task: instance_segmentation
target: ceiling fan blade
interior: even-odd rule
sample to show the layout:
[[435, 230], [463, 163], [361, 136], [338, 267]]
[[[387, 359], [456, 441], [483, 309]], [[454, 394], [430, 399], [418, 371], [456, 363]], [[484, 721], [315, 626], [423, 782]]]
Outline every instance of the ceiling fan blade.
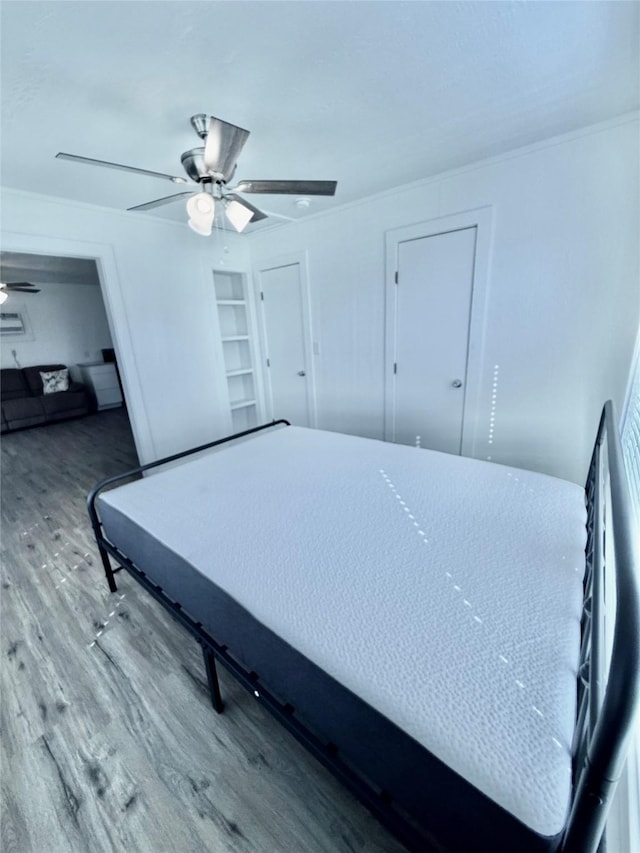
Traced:
[[137, 211], [146, 210], [161, 206], [172, 202], [180, 198], [193, 195], [193, 192], [184, 192], [157, 199], [152, 201], [128, 208], [126, 209], [129, 211]]
[[40, 289], [28, 283], [16, 283], [14, 284], [6, 284], [2, 285], [0, 289], [7, 291], [29, 293], [39, 293]]
[[291, 222], [299, 221], [296, 217], [293, 217], [279, 213], [273, 212], [275, 211], [265, 209], [264, 212], [267, 217], [272, 217], [286, 221]]
[[2, 286], [8, 289], [21, 288], [33, 288], [36, 286], [29, 282], [4, 282]]
[[207, 170], [217, 175], [221, 175], [224, 182], [229, 181], [233, 175], [236, 163], [249, 135], [249, 131], [211, 116], [209, 123], [209, 129], [205, 140], [204, 157], [204, 163]]
[[175, 183], [187, 183], [186, 179], [182, 177], [170, 175], [149, 170], [91, 158], [60, 152], [54, 156], [59, 159], [63, 159], [95, 166], [100, 166], [164, 179], [169, 180]]
[[255, 222], [267, 218], [267, 214], [260, 210], [245, 199], [233, 193], [225, 193], [225, 198], [231, 201], [237, 201], [254, 213], [249, 222]]
[[243, 192], [252, 193], [279, 194], [334, 196], [336, 189], [337, 181], [281, 180], [242, 180], [233, 189]]

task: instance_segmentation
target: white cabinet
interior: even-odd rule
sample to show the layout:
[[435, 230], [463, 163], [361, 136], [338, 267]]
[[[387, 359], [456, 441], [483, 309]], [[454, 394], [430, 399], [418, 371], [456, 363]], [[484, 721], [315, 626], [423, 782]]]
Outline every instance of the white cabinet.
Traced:
[[86, 363], [78, 365], [82, 380], [91, 394], [98, 410], [116, 407], [122, 405], [123, 400], [114, 363], [96, 362], [98, 363]]
[[251, 318], [247, 301], [245, 279], [241, 273], [215, 270], [213, 274], [224, 361], [229, 395], [233, 432], [242, 431], [258, 425], [258, 392], [254, 361]]

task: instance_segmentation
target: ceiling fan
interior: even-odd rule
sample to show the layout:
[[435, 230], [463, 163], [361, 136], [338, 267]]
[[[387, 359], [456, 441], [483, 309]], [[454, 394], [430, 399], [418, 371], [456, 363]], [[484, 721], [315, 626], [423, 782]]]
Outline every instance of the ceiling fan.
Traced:
[[2, 282], [0, 285], [0, 304], [5, 302], [10, 292], [33, 293], [39, 293], [40, 289], [35, 287], [34, 285], [28, 282], [16, 282], [6, 283]]
[[[272, 194], [291, 194], [301, 196], [334, 196], [338, 182], [307, 180], [241, 180], [234, 186], [228, 186], [236, 170], [237, 161], [250, 132], [213, 116], [198, 114], [191, 117], [191, 125], [205, 145], [184, 152], [181, 156], [182, 165], [189, 179], [200, 186], [200, 190], [183, 192], [161, 198], [132, 207], [127, 210], [149, 210], [188, 196], [187, 209], [189, 216], [188, 224], [195, 231], [204, 236], [210, 235], [217, 210], [221, 210], [237, 231], [241, 232], [248, 223], [264, 219], [268, 215], [242, 197], [239, 193]], [[59, 152], [57, 158], [152, 176], [182, 184], [188, 183], [186, 178], [96, 159]]]

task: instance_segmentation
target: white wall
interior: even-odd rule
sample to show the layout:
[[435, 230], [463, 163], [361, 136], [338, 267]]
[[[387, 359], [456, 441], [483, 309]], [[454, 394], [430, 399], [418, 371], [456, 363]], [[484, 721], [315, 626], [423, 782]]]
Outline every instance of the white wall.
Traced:
[[100, 287], [96, 285], [52, 283], [40, 285], [40, 294], [26, 295], [17, 292], [10, 294], [2, 309], [9, 311], [26, 311], [29, 328], [24, 336], [3, 338], [0, 345], [0, 364], [4, 367], [16, 367], [11, 350], [15, 350], [17, 358], [21, 366], [51, 363], [62, 363], [70, 366], [85, 361], [102, 361], [101, 349], [112, 346], [106, 313]]
[[[483, 353], [478, 385], [466, 391], [480, 396], [479, 414], [463, 427], [476, 436], [474, 454], [583, 482], [602, 402], [611, 396], [621, 409], [640, 313], [638, 119], [636, 114], [399, 189], [327, 214], [249, 236], [254, 269], [287, 252], [308, 253], [313, 337], [320, 349], [314, 363], [319, 427], [375, 437], [383, 435], [384, 375], [385, 231], [486, 206], [492, 206], [493, 224], [487, 309], [483, 340], [471, 342]], [[487, 446], [493, 367], [500, 365], [494, 445]]]
[[144, 462], [230, 432], [230, 421], [211, 271], [222, 261], [231, 269], [248, 269], [247, 243], [233, 234], [227, 235], [228, 255], [213, 240], [200, 238], [182, 223], [7, 190], [3, 191], [2, 246], [3, 250], [97, 258], [102, 288], [139, 455]]
[[320, 346], [315, 365], [319, 427], [378, 437], [383, 435], [384, 369], [385, 231], [488, 205], [494, 210], [485, 340], [473, 342], [484, 353], [478, 376], [479, 416], [464, 426], [478, 437], [475, 456], [486, 457], [493, 365], [501, 365], [493, 458], [581, 481], [602, 401], [611, 396], [621, 408], [640, 312], [638, 241], [638, 119], [636, 115], [425, 181], [297, 223], [243, 237], [228, 233], [226, 256], [213, 240], [200, 238], [180, 223], [13, 191], [3, 192], [3, 250], [97, 258], [114, 345], [117, 351], [138, 450], [144, 461], [217, 437], [231, 429], [211, 272], [221, 261], [240, 272], [286, 254], [308, 253], [314, 338]]

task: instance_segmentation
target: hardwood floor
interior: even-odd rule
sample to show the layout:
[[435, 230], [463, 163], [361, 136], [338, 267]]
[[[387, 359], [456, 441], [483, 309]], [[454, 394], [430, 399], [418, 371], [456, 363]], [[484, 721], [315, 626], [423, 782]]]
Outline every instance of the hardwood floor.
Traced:
[[99, 479], [137, 464], [125, 411], [111, 410], [76, 420], [2, 436], [1, 645], [1, 848], [4, 853], [101, 853], [107, 851], [270, 853], [274, 851], [308, 853], [400, 853], [404, 849], [223, 670], [220, 676], [226, 711], [218, 716], [211, 708], [199, 645], [127, 575], [118, 575], [119, 593], [109, 595], [85, 508], [85, 495]]

